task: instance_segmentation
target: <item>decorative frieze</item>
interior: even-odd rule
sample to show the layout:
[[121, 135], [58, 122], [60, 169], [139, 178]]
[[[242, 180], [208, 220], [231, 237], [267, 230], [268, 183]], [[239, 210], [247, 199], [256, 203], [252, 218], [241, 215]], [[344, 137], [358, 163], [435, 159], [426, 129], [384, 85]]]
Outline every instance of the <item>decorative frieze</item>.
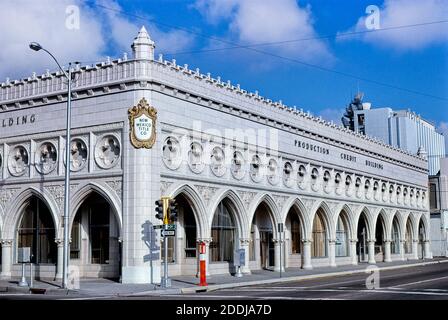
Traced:
[[160, 182], [160, 187], [161, 195], [164, 196], [169, 187], [173, 184], [173, 182], [163, 181]]
[[276, 203], [280, 211], [281, 212], [286, 202], [289, 197], [288, 196], [278, 195], [273, 195], [274, 200]]
[[111, 181], [106, 181], [106, 184], [112, 189], [113, 189], [116, 194], [119, 200], [120, 199], [121, 201], [122, 195], [122, 181], [120, 180], [115, 180]]
[[205, 203], [206, 207], [208, 207], [210, 201], [213, 197], [218, 189], [219, 188], [207, 186], [201, 185], [195, 185], [196, 188], [202, 197]]
[[[44, 188], [52, 197], [60, 210], [61, 213], [64, 208], [64, 197], [65, 193], [64, 189], [65, 189], [64, 185], [48, 185], [50, 186], [45, 186]], [[70, 194], [74, 191], [77, 186], [77, 184], [71, 184], [70, 187]]]
[[306, 209], [309, 215], [310, 214], [313, 212], [311, 212], [313, 207], [317, 200], [308, 198], [303, 198], [302, 200]]
[[20, 189], [18, 188], [12, 188], [8, 189], [4, 189], [0, 190], [0, 203], [3, 208], [6, 208], [9, 202], [13, 197]]
[[257, 193], [255, 192], [239, 190], [237, 191], [241, 198], [246, 209], [249, 209], [251, 203], [255, 197]]

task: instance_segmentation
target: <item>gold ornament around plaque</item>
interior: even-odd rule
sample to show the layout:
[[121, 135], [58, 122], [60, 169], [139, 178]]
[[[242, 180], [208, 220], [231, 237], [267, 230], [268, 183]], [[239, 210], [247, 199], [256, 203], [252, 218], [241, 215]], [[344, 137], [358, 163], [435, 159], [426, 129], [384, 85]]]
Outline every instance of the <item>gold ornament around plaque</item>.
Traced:
[[142, 98], [137, 105], [128, 109], [128, 113], [130, 124], [130, 138], [132, 145], [136, 148], [145, 148], [150, 149], [154, 145], [156, 138], [156, 130], [157, 110], [153, 107], [150, 106], [145, 98]]

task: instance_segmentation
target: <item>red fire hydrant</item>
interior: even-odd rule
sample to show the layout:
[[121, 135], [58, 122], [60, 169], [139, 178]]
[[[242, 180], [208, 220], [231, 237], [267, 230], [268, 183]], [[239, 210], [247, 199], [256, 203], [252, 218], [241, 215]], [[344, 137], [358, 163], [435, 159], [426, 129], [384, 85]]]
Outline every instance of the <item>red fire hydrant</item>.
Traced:
[[206, 286], [208, 285], [206, 281], [206, 246], [205, 242], [200, 242], [199, 247], [199, 259], [200, 277], [200, 281], [199, 286]]

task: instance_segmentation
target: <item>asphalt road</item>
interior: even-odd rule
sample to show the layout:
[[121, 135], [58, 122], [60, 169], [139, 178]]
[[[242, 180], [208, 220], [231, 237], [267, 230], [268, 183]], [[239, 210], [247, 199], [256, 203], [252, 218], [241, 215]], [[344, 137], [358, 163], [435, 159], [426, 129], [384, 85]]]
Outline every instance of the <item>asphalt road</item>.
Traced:
[[294, 282], [252, 286], [218, 290], [209, 292], [190, 294], [178, 294], [158, 296], [137, 296], [127, 297], [105, 296], [90, 297], [35, 295], [18, 295], [12, 294], [0, 295], [0, 299], [52, 299], [75, 300], [125, 300], [129, 299], [136, 300], [225, 300], [229, 299], [234, 300], [404, 300], [448, 300], [448, 263], [437, 264], [377, 272], [377, 273], [356, 274], [319, 279], [305, 280]]

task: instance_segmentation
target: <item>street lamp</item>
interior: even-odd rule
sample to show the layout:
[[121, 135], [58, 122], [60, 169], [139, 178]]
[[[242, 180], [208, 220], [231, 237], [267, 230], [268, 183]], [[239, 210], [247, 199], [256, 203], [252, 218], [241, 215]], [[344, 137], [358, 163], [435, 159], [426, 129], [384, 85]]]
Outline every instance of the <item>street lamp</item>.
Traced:
[[71, 68], [71, 63], [69, 63], [68, 73], [64, 71], [57, 60], [49, 51], [42, 47], [39, 43], [35, 42], [31, 42], [29, 46], [31, 50], [38, 51], [42, 50], [46, 52], [51, 56], [58, 66], [61, 71], [68, 80], [68, 96], [67, 101], [66, 124], [66, 150], [65, 180], [64, 197], [64, 228], [63, 251], [63, 273], [62, 286], [65, 290], [67, 288], [68, 278], [68, 274], [69, 230], [69, 203], [70, 181], [70, 138], [71, 116], [71, 79], [72, 75]]

